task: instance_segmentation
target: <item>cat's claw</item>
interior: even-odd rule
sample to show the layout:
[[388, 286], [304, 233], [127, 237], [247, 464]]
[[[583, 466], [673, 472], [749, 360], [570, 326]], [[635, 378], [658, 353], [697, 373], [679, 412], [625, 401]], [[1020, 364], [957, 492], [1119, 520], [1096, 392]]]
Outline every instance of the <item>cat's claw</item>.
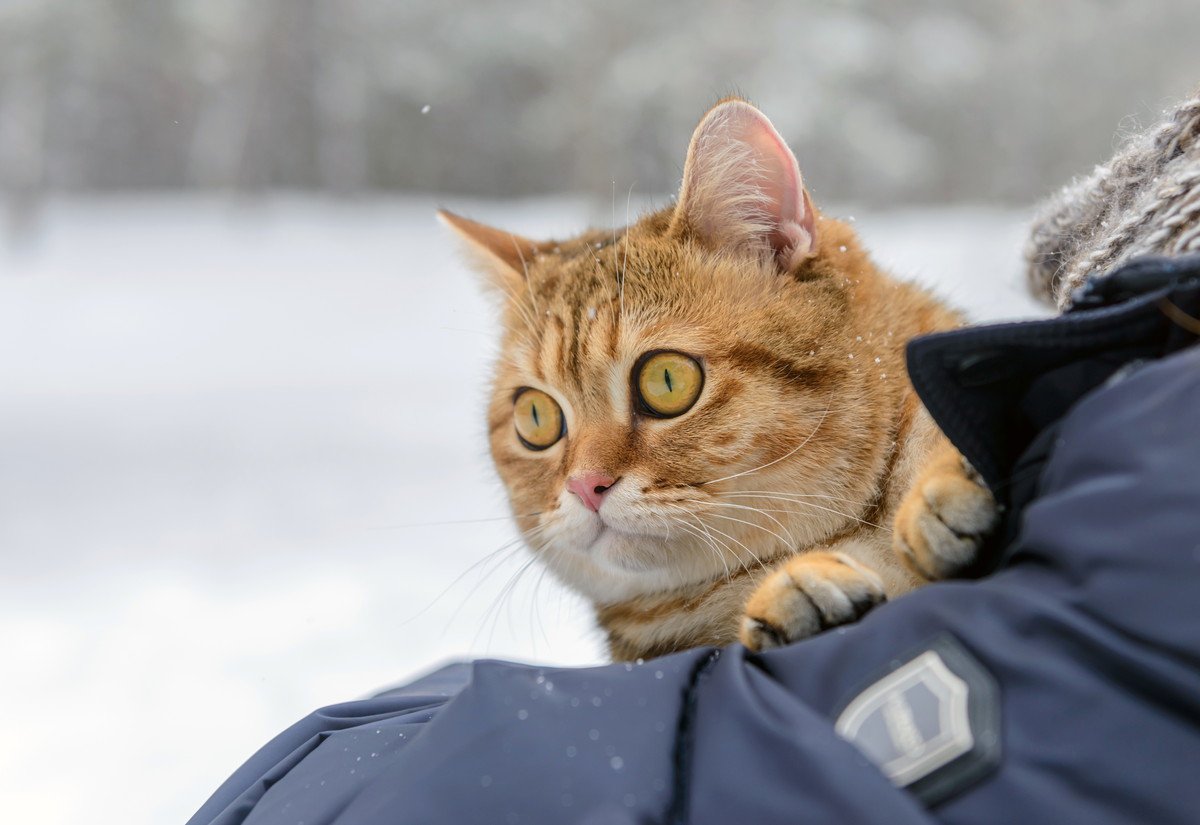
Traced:
[[976, 562], [985, 540], [996, 525], [998, 510], [995, 500], [976, 471], [955, 451], [948, 449], [928, 465], [902, 503], [895, 518], [893, 540], [896, 553], [913, 572], [927, 580], [942, 580], [960, 575]]
[[843, 552], [815, 551], [790, 558], [765, 578], [748, 601], [740, 635], [741, 641], [752, 650], [760, 651], [782, 646], [839, 625], [854, 622], [886, 599], [883, 582], [876, 574]]

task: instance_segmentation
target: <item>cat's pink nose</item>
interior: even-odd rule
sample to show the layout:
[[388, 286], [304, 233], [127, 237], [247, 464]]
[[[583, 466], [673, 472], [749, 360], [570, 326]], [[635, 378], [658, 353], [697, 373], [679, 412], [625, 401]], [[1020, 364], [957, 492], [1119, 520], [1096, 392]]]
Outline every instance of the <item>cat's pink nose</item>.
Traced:
[[566, 484], [567, 490], [579, 497], [582, 502], [586, 507], [594, 512], [598, 512], [603, 500], [604, 495], [618, 480], [602, 472], [584, 472], [569, 478]]

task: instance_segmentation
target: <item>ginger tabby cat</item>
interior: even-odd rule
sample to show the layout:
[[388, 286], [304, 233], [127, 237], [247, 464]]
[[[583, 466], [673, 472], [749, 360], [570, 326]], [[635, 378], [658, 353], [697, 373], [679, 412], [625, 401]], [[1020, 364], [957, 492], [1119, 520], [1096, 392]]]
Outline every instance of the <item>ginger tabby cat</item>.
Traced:
[[525, 541], [557, 577], [592, 601], [615, 660], [647, 658], [698, 645], [742, 641], [753, 649], [772, 648], [857, 619], [875, 605], [969, 564], [994, 519], [994, 500], [924, 411], [905, 377], [904, 343], [913, 336], [957, 326], [960, 317], [921, 288], [893, 279], [874, 267], [848, 224], [819, 214], [803, 186], [795, 157], [764, 115], [744, 101], [729, 98], [710, 110], [694, 132], [677, 202], [617, 231], [590, 231], [568, 241], [536, 242], [441, 211], [441, 218], [464, 238], [503, 301], [503, 335], [488, 415], [491, 451]]

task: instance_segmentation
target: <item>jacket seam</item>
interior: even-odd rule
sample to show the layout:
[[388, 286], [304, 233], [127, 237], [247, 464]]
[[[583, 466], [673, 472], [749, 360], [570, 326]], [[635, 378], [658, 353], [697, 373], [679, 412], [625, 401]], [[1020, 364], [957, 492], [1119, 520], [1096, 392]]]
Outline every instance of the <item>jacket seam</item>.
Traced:
[[673, 757], [673, 782], [672, 795], [663, 821], [669, 825], [686, 825], [688, 818], [688, 803], [690, 792], [690, 784], [694, 728], [700, 681], [720, 657], [720, 649], [715, 649], [694, 665], [685, 689], [677, 727]]

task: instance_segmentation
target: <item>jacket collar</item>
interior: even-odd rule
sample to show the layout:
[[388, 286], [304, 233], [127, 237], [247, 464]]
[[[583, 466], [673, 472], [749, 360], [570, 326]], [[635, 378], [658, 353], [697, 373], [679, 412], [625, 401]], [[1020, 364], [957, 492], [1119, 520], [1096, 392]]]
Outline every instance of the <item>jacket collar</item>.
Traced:
[[1073, 309], [1053, 319], [975, 327], [916, 338], [907, 345], [908, 371], [916, 391], [939, 426], [988, 483], [1002, 505], [1006, 503], [1015, 465], [1039, 434], [1053, 426], [1075, 402], [1132, 362], [1162, 357], [1197, 341], [1196, 326], [1179, 321], [1200, 318], [1200, 254], [1174, 258], [1140, 258], [1103, 277], [1094, 277], [1076, 293]]

